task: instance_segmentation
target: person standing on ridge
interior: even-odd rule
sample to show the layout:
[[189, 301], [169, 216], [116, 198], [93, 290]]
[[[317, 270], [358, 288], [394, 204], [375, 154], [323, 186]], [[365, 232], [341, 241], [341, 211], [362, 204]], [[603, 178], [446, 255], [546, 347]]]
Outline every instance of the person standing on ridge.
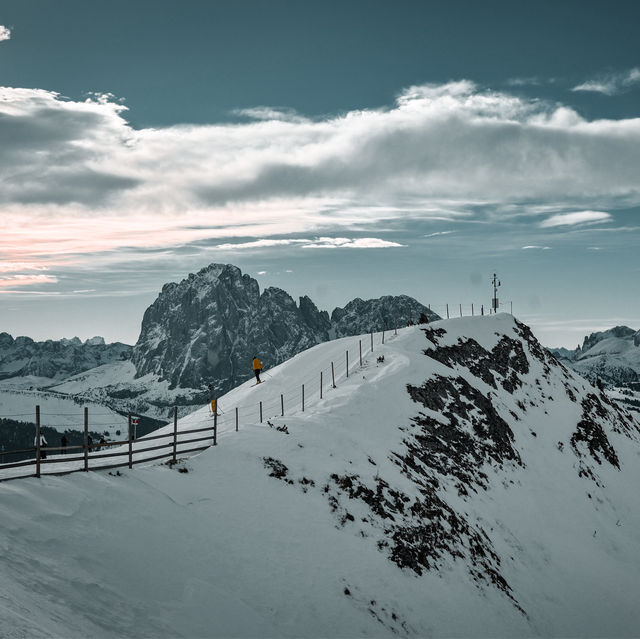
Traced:
[[258, 356], [254, 356], [253, 361], [253, 369], [255, 376], [256, 376], [257, 384], [261, 383], [260, 377], [260, 373], [262, 370], [262, 365], [261, 361], [256, 357]]
[[[46, 459], [46, 451], [45, 449], [47, 445], [47, 441], [44, 434], [40, 433], [40, 459]], [[38, 434], [34, 438], [34, 447], [38, 447]]]

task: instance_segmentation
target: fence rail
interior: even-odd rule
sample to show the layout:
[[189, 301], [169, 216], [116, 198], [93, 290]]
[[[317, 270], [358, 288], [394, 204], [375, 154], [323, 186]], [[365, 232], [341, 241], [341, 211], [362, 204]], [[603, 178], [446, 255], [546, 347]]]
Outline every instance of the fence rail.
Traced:
[[[128, 439], [104, 443], [89, 443], [89, 409], [84, 407], [84, 439], [82, 445], [46, 447], [40, 445], [41, 424], [40, 405], [35, 409], [36, 445], [32, 448], [2, 451], [3, 463], [0, 463], [0, 481], [46, 475], [59, 475], [91, 470], [105, 470], [165, 459], [171, 459], [173, 463], [177, 462], [178, 455], [199, 452], [217, 444], [218, 427], [225, 426], [230, 431], [238, 431], [241, 422], [250, 423], [263, 423], [273, 418], [305, 412], [309, 407], [327, 398], [327, 392], [337, 388], [338, 383], [348, 379], [354, 372], [367, 366], [366, 356], [376, 355], [376, 345], [381, 346], [385, 344], [385, 338], [396, 337], [398, 326], [380, 331], [371, 331], [368, 337], [360, 336], [351, 349], [347, 348], [338, 360], [331, 361], [321, 370], [297, 381], [295, 386], [277, 390], [273, 397], [235, 406], [225, 411], [220, 410], [217, 401], [215, 411], [208, 419], [196, 421], [193, 426], [206, 422], [206, 426], [177, 430], [178, 408], [174, 406], [173, 427], [170, 432], [146, 435], [134, 440], [131, 413], [127, 419]], [[34, 459], [8, 463], [4, 463], [5, 455], [34, 454]], [[3, 471], [36, 466], [34, 470], [26, 474], [4, 474]], [[472, 303], [468, 307], [470, 316], [486, 314], [483, 306], [477, 314]], [[52, 472], [47, 472], [46, 467], [55, 467], [66, 463], [68, 468], [58, 468]], [[169, 438], [169, 442], [148, 446], [153, 442]], [[115, 458], [122, 459], [117, 463], [100, 463]], [[449, 307], [445, 304], [445, 315], [451, 316]], [[464, 308], [458, 304], [458, 310], [462, 317]], [[81, 454], [69, 456], [69, 451], [76, 451]], [[148, 455], [157, 451], [166, 451], [160, 454]], [[205, 436], [191, 437], [203, 433], [209, 433]], [[200, 445], [184, 448], [192, 444]], [[163, 427], [170, 427], [170, 422]]]

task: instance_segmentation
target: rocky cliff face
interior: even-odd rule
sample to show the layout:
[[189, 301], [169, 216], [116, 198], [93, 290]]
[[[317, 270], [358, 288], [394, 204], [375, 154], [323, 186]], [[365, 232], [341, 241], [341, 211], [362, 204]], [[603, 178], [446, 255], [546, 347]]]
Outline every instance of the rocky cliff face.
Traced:
[[140, 336], [134, 348], [133, 359], [139, 376], [151, 373], [169, 381], [172, 387], [201, 388], [214, 381], [218, 392], [225, 392], [251, 376], [250, 361], [257, 354], [267, 368], [275, 365], [310, 347], [336, 336], [352, 335], [367, 331], [404, 325], [410, 320], [417, 321], [421, 313], [430, 319], [438, 319], [437, 315], [408, 296], [384, 297], [377, 300], [354, 300], [343, 308], [335, 309], [330, 319], [327, 311], [320, 311], [308, 296], [301, 297], [298, 305], [289, 294], [278, 288], [267, 288], [261, 293], [257, 281], [231, 265], [213, 264], [179, 283], [166, 284], [157, 299], [145, 312]]
[[332, 312], [331, 321], [337, 337], [361, 334], [374, 330], [391, 329], [397, 326], [405, 326], [410, 323], [418, 323], [422, 315], [430, 321], [441, 319], [438, 315], [412, 298], [405, 295], [399, 296], [384, 296], [378, 299], [363, 300], [359, 298], [354, 299], [343, 308], [337, 308]]
[[105, 344], [104, 338], [95, 337], [83, 342], [78, 338], [37, 342], [28, 337], [21, 336], [14, 339], [10, 334], [3, 332], [0, 336], [0, 379], [27, 376], [31, 376], [61, 379], [83, 372], [101, 365], [129, 358], [133, 347], [120, 343]]

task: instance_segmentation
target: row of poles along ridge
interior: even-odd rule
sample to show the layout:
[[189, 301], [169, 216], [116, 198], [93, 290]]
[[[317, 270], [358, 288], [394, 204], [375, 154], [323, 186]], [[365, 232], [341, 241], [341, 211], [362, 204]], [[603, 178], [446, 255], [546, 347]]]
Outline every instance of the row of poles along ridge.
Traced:
[[[174, 407], [172, 431], [159, 435], [149, 434], [134, 442], [132, 427], [132, 414], [127, 415], [128, 440], [89, 445], [89, 409], [84, 407], [84, 437], [82, 445], [62, 447], [46, 447], [46, 453], [64, 453], [52, 459], [44, 459], [40, 441], [41, 430], [40, 405], [35, 409], [36, 443], [34, 448], [21, 450], [3, 451], [3, 455], [34, 452], [35, 459], [6, 464], [0, 462], [0, 470], [35, 465], [35, 472], [25, 475], [0, 477], [0, 481], [33, 476], [40, 477], [42, 464], [81, 462], [80, 467], [46, 474], [62, 474], [89, 470], [89, 461], [126, 456], [126, 461], [118, 463], [109, 463], [91, 467], [94, 471], [127, 466], [131, 469], [134, 464], [168, 458], [172, 464], [177, 462], [178, 454], [195, 453], [217, 444], [219, 425], [233, 426], [229, 423], [231, 419], [237, 433], [239, 427], [241, 411], [251, 410], [262, 424], [266, 415], [273, 417], [305, 411], [314, 397], [320, 400], [324, 399], [325, 388], [336, 389], [336, 381], [353, 373], [353, 365], [357, 361], [361, 370], [366, 363], [364, 355], [373, 353], [375, 331], [370, 331], [370, 347], [368, 353], [363, 352], [363, 339], [359, 338], [356, 359], [350, 361], [350, 350], [345, 351], [344, 372], [336, 374], [336, 363], [331, 361], [330, 366], [303, 380], [297, 388], [289, 388], [279, 393], [279, 397], [269, 402], [262, 402], [235, 406], [231, 414], [223, 411], [215, 400], [215, 407], [208, 419], [194, 421], [193, 425], [208, 423], [205, 427], [178, 431], [178, 406]], [[148, 444], [164, 438], [172, 438], [168, 443], [149, 446]], [[102, 448], [127, 447], [124, 451], [103, 452]], [[319, 393], [310, 395], [308, 390], [319, 382]], [[81, 451], [80, 456], [70, 457], [66, 452]], [[179, 439], [184, 435], [199, 435], [193, 439]], [[379, 332], [384, 345], [386, 328]], [[448, 303], [445, 307], [446, 318], [450, 317]], [[141, 453], [155, 452], [150, 456], [139, 457]], [[198, 445], [184, 450], [186, 444]], [[460, 316], [463, 316], [463, 306], [459, 305]], [[476, 314], [472, 303], [471, 315]], [[397, 326], [392, 330], [397, 336]], [[168, 452], [156, 453], [167, 448]], [[482, 305], [480, 315], [485, 313]], [[203, 436], [199, 434], [209, 432]]]
[[[178, 406], [174, 407], [172, 432], [156, 435], [147, 435], [134, 441], [132, 425], [133, 416], [128, 414], [128, 440], [89, 444], [89, 408], [84, 406], [83, 435], [83, 445], [41, 447], [41, 416], [40, 405], [35, 408], [35, 447], [21, 450], [4, 451], [3, 455], [34, 452], [36, 458], [19, 462], [0, 464], [0, 471], [7, 469], [35, 466], [35, 471], [28, 474], [0, 477], [0, 481], [34, 476], [41, 477], [43, 465], [79, 462], [78, 467], [45, 474], [57, 475], [90, 470], [90, 461], [126, 457], [124, 462], [91, 464], [91, 470], [103, 470], [127, 466], [131, 469], [134, 464], [168, 458], [175, 464], [180, 454], [199, 452], [217, 444], [219, 426], [228, 422], [228, 415], [221, 413], [216, 402], [216, 409], [207, 419], [195, 421], [193, 425], [207, 423], [205, 427], [178, 430]], [[291, 387], [280, 393], [277, 400], [267, 403], [260, 400], [258, 404], [247, 404], [234, 407], [235, 431], [239, 428], [240, 412], [250, 408], [258, 413], [259, 422], [263, 423], [266, 414], [271, 416], [295, 413], [299, 406], [303, 413], [313, 399], [304, 393], [314, 384], [311, 376], [302, 381], [300, 388], [301, 394], [300, 399], [287, 399], [297, 393]], [[319, 399], [324, 398], [325, 380], [331, 380], [330, 387], [336, 388], [336, 381], [340, 379], [335, 362], [331, 362], [329, 367], [319, 372], [320, 384]], [[362, 338], [358, 344], [358, 362], [361, 369], [365, 365]], [[349, 351], [345, 350], [344, 376], [348, 378], [350, 373]], [[141, 457], [140, 453], [148, 453], [168, 448], [168, 452]], [[171, 438], [170, 442], [158, 445], [148, 445], [162, 438]], [[370, 335], [370, 352], [374, 351], [374, 331]], [[184, 440], [182, 436], [205, 433], [206, 435]], [[124, 447], [125, 450], [102, 452], [115, 447]], [[385, 331], [381, 331], [381, 344], [385, 343]], [[195, 447], [184, 449], [185, 444], [199, 444]], [[58, 453], [54, 458], [42, 456]], [[78, 451], [79, 455], [73, 456]]]

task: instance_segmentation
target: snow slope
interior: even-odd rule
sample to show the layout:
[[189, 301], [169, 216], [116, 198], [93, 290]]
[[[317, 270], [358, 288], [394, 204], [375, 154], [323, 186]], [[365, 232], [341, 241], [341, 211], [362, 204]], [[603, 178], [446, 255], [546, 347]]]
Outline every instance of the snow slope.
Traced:
[[[636, 599], [640, 586], [640, 511], [636, 489], [640, 480], [639, 425], [590, 385], [549, 358], [523, 325], [504, 315], [449, 320], [388, 334], [359, 367], [358, 340], [368, 352], [369, 337], [345, 338], [316, 346], [268, 372], [263, 385], [244, 384], [220, 398], [220, 444], [172, 468], [159, 463], [115, 473], [101, 472], [0, 483], [1, 506], [0, 609], [6, 637], [153, 637], [558, 636], [637, 636], [640, 620]], [[179, 421], [181, 430], [211, 419], [205, 408]], [[349, 348], [350, 376], [345, 378], [345, 352]], [[323, 369], [323, 399], [319, 398], [319, 369]], [[331, 388], [331, 360], [336, 374], [336, 388]], [[259, 401], [263, 402], [263, 424], [259, 420]], [[305, 383], [305, 412], [300, 397]], [[280, 416], [282, 392], [286, 416]], [[235, 433], [235, 407], [240, 427]]]
[[107, 433], [107, 439], [116, 439], [116, 431], [127, 428], [127, 417], [99, 403], [87, 401], [81, 402], [73, 398], [46, 391], [13, 388], [2, 388], [0, 392], [0, 418], [12, 419], [17, 421], [35, 423], [35, 406], [39, 404], [41, 413], [41, 425], [53, 428], [61, 433], [67, 430], [83, 431], [84, 407], [88, 407], [91, 430], [100, 433]]

